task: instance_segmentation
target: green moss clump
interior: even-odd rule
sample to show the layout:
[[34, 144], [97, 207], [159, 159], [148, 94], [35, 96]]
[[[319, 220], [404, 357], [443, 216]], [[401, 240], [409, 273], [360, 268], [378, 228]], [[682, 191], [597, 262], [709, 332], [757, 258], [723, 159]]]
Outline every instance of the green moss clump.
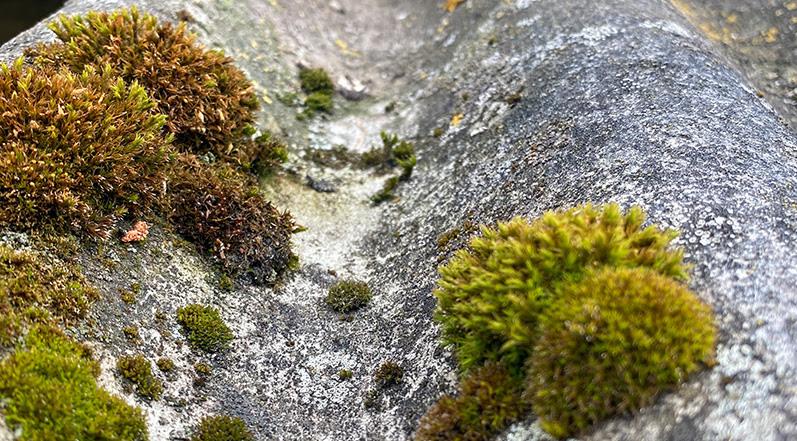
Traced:
[[648, 267], [663, 275], [679, 279], [687, 278], [681, 251], [669, 251], [665, 248], [678, 234], [672, 230], [663, 231], [654, 226], [642, 228], [645, 216], [641, 209], [633, 208], [623, 215], [616, 204], [610, 204], [600, 209], [587, 204], [564, 211], [545, 213], [541, 218], [530, 223], [519, 217], [507, 223], [499, 223], [496, 229], [482, 227], [482, 236], [472, 239], [467, 250], [459, 250], [447, 264], [440, 267], [441, 279], [437, 290], [438, 308], [434, 317], [443, 324], [443, 343], [453, 346], [463, 371], [478, 366], [489, 360], [501, 360], [512, 372], [520, 372], [537, 339], [539, 316], [555, 302], [555, 291], [564, 284], [576, 282], [598, 267]]
[[333, 105], [332, 96], [330, 95], [319, 92], [315, 92], [307, 96], [305, 104], [309, 110], [316, 111], [323, 111], [327, 112], [332, 109]]
[[339, 373], [339, 378], [341, 381], [345, 381], [349, 380], [353, 378], [353, 373], [351, 370], [342, 369]]
[[367, 283], [353, 280], [346, 280], [335, 283], [329, 290], [325, 300], [326, 305], [337, 312], [346, 313], [359, 309], [367, 305], [372, 295], [371, 291]]
[[711, 310], [684, 286], [648, 268], [623, 269], [605, 268], [589, 276], [580, 283], [569, 285], [561, 290], [556, 306], [542, 318], [540, 335], [528, 364], [527, 390], [543, 428], [555, 436], [565, 437], [613, 415], [635, 411], [651, 403], [660, 392], [671, 388], [684, 380], [712, 358], [716, 335]]
[[192, 304], [177, 310], [177, 322], [182, 325], [184, 331], [192, 348], [199, 349], [209, 352], [216, 352], [227, 347], [229, 343], [233, 338], [232, 332], [226, 325], [220, 316], [218, 310], [209, 306], [204, 306], [196, 304]]
[[3, 64], [0, 68], [0, 112], [3, 116], [3, 123], [0, 127], [0, 227], [30, 229], [60, 233], [77, 232], [96, 237], [107, 237], [116, 218], [125, 213], [142, 215], [162, 204], [168, 139], [161, 132], [166, 117], [153, 112], [154, 104], [140, 85], [114, 77], [110, 70], [82, 69], [74, 74], [65, 74], [49, 68], [29, 69], [23, 67], [21, 58], [10, 67]]
[[163, 390], [162, 383], [152, 375], [150, 362], [140, 354], [133, 356], [124, 356], [119, 358], [117, 365], [122, 376], [135, 384], [138, 392], [142, 396], [155, 400], [159, 397]]
[[130, 340], [136, 341], [140, 340], [140, 336], [139, 331], [137, 327], [132, 326], [130, 327], [126, 327], [122, 329], [123, 332], [126, 338]]
[[135, 303], [136, 299], [136, 294], [134, 291], [128, 290], [124, 288], [119, 288], [120, 296], [121, 300], [127, 305], [131, 305]]
[[256, 283], [270, 283], [289, 266], [293, 254], [290, 249], [290, 237], [295, 227], [292, 217], [287, 212], [281, 213], [258, 192], [257, 179], [254, 175], [242, 173], [223, 161], [203, 166], [192, 156], [180, 156], [174, 161], [170, 191], [172, 210], [168, 218], [179, 233], [204, 250], [210, 250], [227, 273], [231, 275], [247, 277]]
[[229, 144], [240, 139], [253, 120], [253, 111], [259, 107], [252, 85], [243, 72], [233, 65], [233, 60], [215, 51], [209, 51], [195, 43], [193, 36], [187, 32], [184, 23], [175, 27], [170, 23], [159, 25], [156, 18], [133, 8], [109, 12], [91, 12], [87, 14], [69, 17], [63, 16], [47, 25], [61, 41], [47, 44], [40, 44], [26, 52], [40, 66], [68, 67], [75, 73], [81, 73], [86, 66], [102, 67], [108, 65], [114, 75], [129, 83], [135, 81], [142, 86], [157, 104], [159, 112], [169, 116], [166, 126], [175, 136], [175, 145], [184, 151], [199, 154], [212, 151], [219, 157], [230, 156]]
[[175, 369], [175, 365], [174, 361], [168, 358], [161, 358], [156, 361], [156, 363], [157, 367], [163, 372], [170, 372], [174, 370]]
[[417, 441], [480, 440], [487, 440], [500, 433], [507, 425], [524, 418], [531, 405], [522, 397], [523, 387], [522, 379], [512, 375], [500, 363], [489, 362], [472, 371], [461, 381], [459, 396], [454, 397], [446, 395], [430, 408], [420, 421], [420, 426], [413, 438]]
[[196, 428], [190, 441], [253, 441], [254, 438], [247, 428], [243, 420], [237, 417], [223, 416], [204, 417]]
[[65, 323], [71, 323], [84, 315], [92, 301], [98, 297], [97, 291], [89, 285], [76, 268], [47, 265], [38, 255], [27, 252], [16, 251], [0, 245], [0, 346], [12, 345], [16, 339], [24, 335], [27, 328], [36, 323], [51, 324], [57, 319]]
[[374, 379], [381, 388], [387, 388], [398, 384], [403, 380], [404, 374], [404, 368], [392, 361], [386, 361], [374, 372]]
[[327, 95], [331, 97], [334, 93], [334, 84], [324, 69], [317, 68], [315, 69], [304, 69], [299, 72], [302, 90], [308, 94], [319, 93]]
[[36, 328], [29, 333], [24, 346], [0, 363], [0, 396], [6, 421], [11, 429], [20, 428], [25, 440], [37, 441], [63, 439], [98, 439], [133, 441], [146, 441], [147, 430], [144, 416], [140, 409], [131, 406], [97, 386], [95, 378], [99, 371], [99, 365], [91, 359], [90, 352], [84, 346], [74, 343], [54, 329]]
[[203, 375], [210, 375], [211, 373], [211, 368], [209, 364], [199, 362], [201, 363], [196, 363], [194, 367], [197, 373]]

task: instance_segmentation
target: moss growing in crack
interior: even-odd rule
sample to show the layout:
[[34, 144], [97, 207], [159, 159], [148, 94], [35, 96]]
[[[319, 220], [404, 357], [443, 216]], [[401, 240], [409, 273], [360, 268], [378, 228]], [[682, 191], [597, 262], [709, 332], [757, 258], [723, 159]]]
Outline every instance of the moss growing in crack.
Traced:
[[226, 325], [220, 316], [218, 310], [209, 306], [204, 306], [196, 304], [192, 304], [177, 310], [177, 322], [182, 325], [183, 331], [187, 337], [191, 347], [195, 349], [200, 349], [209, 352], [216, 352], [227, 347], [229, 343], [233, 338], [232, 332]]
[[397, 135], [389, 135], [382, 131], [381, 136], [383, 143], [382, 148], [374, 148], [362, 155], [360, 164], [364, 167], [377, 167], [382, 171], [386, 171], [397, 165], [401, 167], [402, 171], [400, 175], [388, 178], [385, 182], [382, 189], [378, 193], [371, 197], [371, 201], [377, 204], [390, 199], [394, 198], [393, 192], [397, 187], [400, 182], [409, 180], [417, 161], [414, 151], [414, 144], [398, 138]]
[[174, 370], [175, 369], [175, 365], [174, 361], [168, 358], [161, 358], [156, 361], [156, 363], [157, 367], [163, 372], [170, 372]]
[[133, 383], [136, 387], [138, 393], [142, 396], [155, 400], [159, 397], [163, 390], [162, 383], [153, 376], [150, 362], [140, 354], [133, 356], [123, 356], [118, 359], [117, 365], [122, 376]]
[[142, 87], [135, 83], [127, 83], [113, 75], [110, 69], [97, 70], [90, 67], [71, 74], [48, 68], [28, 69], [23, 67], [21, 58], [10, 67], [3, 64], [0, 68], [0, 114], [4, 115], [0, 130], [0, 226], [60, 233], [77, 232], [96, 237], [107, 237], [116, 218], [126, 213], [143, 215], [162, 205], [169, 136], [164, 136], [161, 130], [166, 118], [152, 111], [155, 103], [150, 100]]
[[0, 246], [0, 346], [11, 345], [18, 338], [24, 335], [27, 328], [37, 323], [52, 324], [57, 320], [69, 324], [83, 316], [91, 302], [99, 296], [96, 290], [89, 286], [84, 277], [79, 273], [78, 269], [67, 266], [55, 266], [46, 264], [38, 255], [28, 252], [15, 251], [9, 248]]
[[253, 441], [254, 438], [247, 428], [243, 420], [237, 417], [223, 416], [210, 416], [202, 419], [195, 429], [190, 441]]
[[519, 373], [537, 341], [539, 317], [555, 302], [555, 291], [564, 284], [576, 282], [598, 267], [648, 267], [664, 275], [678, 279], [686, 279], [686, 267], [682, 262], [682, 251], [667, 251], [666, 246], [678, 235], [673, 231], [660, 229], [655, 226], [642, 228], [645, 216], [641, 209], [633, 208], [624, 214], [615, 203], [600, 209], [587, 204], [564, 211], [547, 213], [531, 223], [519, 217], [507, 223], [499, 223], [496, 229], [482, 227], [482, 235], [471, 240], [467, 250], [461, 250], [445, 265], [440, 267], [441, 279], [437, 290], [438, 308], [434, 317], [443, 324], [443, 344], [452, 345], [463, 370], [478, 366], [489, 360], [502, 360], [511, 371]]
[[241, 139], [246, 129], [253, 121], [253, 112], [259, 106], [252, 85], [243, 72], [233, 65], [233, 60], [215, 51], [209, 51], [195, 43], [193, 36], [187, 32], [184, 23], [174, 27], [170, 22], [159, 26], [156, 18], [133, 8], [109, 12], [93, 12], [83, 15], [63, 17], [47, 25], [61, 41], [40, 45], [26, 51], [41, 66], [67, 67], [75, 73], [81, 73], [86, 66], [109, 66], [114, 75], [129, 83], [136, 80], [153, 99], [161, 113], [169, 116], [166, 126], [175, 136], [175, 143], [182, 151], [200, 154], [210, 151], [220, 157], [230, 156], [229, 145]]
[[342, 381], [347, 381], [352, 379], [353, 377], [353, 373], [351, 370], [341, 369], [339, 373], [339, 379]]
[[413, 438], [417, 441], [476, 440], [487, 440], [499, 433], [511, 423], [524, 418], [531, 406], [529, 402], [522, 397], [523, 387], [522, 379], [512, 374], [498, 362], [489, 362], [472, 371], [463, 379], [456, 397], [446, 395], [430, 408], [420, 421], [418, 430]]
[[95, 378], [99, 371], [99, 365], [91, 359], [91, 352], [85, 347], [71, 341], [57, 330], [39, 327], [34, 329], [28, 334], [25, 344], [9, 357], [0, 362], [0, 399], [4, 404], [3, 410], [6, 422], [12, 430], [21, 429], [24, 440], [37, 441], [61, 439], [111, 439], [123, 441], [146, 441], [147, 430], [144, 416], [140, 409], [130, 406], [123, 400], [110, 394], [97, 386]]
[[568, 285], [558, 293], [559, 299], [553, 309], [541, 319], [540, 335], [528, 364], [527, 392], [544, 429], [558, 437], [565, 437], [616, 414], [632, 412], [652, 403], [658, 394], [679, 384], [713, 357], [716, 334], [711, 310], [684, 286], [649, 268], [604, 268], [588, 276], [581, 282]]
[[374, 372], [374, 381], [382, 388], [386, 388], [397, 385], [403, 380], [404, 374], [404, 368], [392, 361], [386, 361]]
[[346, 313], [359, 309], [367, 305], [372, 295], [371, 291], [367, 283], [353, 280], [343, 280], [335, 283], [329, 290], [325, 300], [326, 305], [337, 312]]

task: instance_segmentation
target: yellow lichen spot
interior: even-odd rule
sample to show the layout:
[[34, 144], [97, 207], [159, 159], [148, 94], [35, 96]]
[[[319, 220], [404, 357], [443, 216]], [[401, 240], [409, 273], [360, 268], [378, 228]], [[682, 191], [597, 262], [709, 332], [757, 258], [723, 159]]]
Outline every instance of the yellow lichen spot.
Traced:
[[777, 41], [777, 37], [779, 33], [778, 29], [774, 27], [772, 27], [762, 34], [764, 38], [767, 43], [772, 43], [776, 41]]
[[263, 67], [263, 71], [268, 73], [269, 71], [270, 73], [270, 68], [268, 67]]
[[460, 125], [461, 120], [464, 116], [461, 112], [453, 117], [450, 124], [454, 127], [458, 127], [459, 123]]
[[269, 3], [274, 7], [278, 7], [278, 4], [276, 0], [268, 0]]
[[726, 17], [726, 22], [730, 24], [733, 24], [737, 22], [739, 17], [738, 16], [737, 14], [733, 13]]
[[454, 11], [460, 2], [461, 3], [465, 1], [466, 0], [446, 0], [445, 5], [444, 3], [443, 8], [450, 12]]
[[257, 42], [255, 40], [251, 40], [250, 43], [253, 49], [257, 50], [259, 46]]
[[267, 103], [268, 104], [272, 104], [273, 101], [267, 96], [268, 91], [266, 90], [268, 89], [263, 89], [262, 96], [263, 101]]
[[425, 79], [427, 78], [429, 74], [425, 72], [421, 73], [420, 77], [421, 79]]
[[354, 51], [348, 49], [348, 47], [347, 43], [340, 39], [337, 39], [334, 41], [335, 45], [339, 48], [341, 53], [345, 55], [351, 55], [349, 56], [359, 57], [360, 55], [358, 52]]
[[787, 9], [790, 11], [797, 9], [797, 2], [793, 1], [785, 5], [786, 9]]
[[240, 57], [238, 58], [244, 58], [242, 59], [250, 60], [250, 56], [246, 53], [244, 52], [240, 52], [238, 56]]

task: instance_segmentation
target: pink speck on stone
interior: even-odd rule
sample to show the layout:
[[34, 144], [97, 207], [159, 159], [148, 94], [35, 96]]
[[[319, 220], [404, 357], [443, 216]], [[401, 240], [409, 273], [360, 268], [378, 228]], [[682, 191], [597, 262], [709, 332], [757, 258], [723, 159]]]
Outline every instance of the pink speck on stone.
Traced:
[[135, 224], [133, 228], [126, 233], [121, 240], [124, 242], [138, 242], [143, 240], [147, 237], [148, 233], [148, 225], [145, 221], [140, 221]]

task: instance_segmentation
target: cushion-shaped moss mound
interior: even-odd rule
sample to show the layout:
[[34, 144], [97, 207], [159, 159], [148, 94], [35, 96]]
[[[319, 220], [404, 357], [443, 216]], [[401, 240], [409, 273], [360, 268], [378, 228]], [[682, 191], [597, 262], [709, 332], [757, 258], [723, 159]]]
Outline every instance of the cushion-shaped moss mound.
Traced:
[[177, 321], [181, 324], [190, 344], [192, 348], [199, 349], [209, 352], [216, 352], [227, 347], [229, 343], [233, 338], [232, 332], [226, 325], [220, 316], [218, 310], [209, 306], [205, 306], [197, 304], [191, 304], [177, 310]]
[[196, 430], [190, 441], [252, 441], [254, 438], [247, 428], [243, 420], [237, 417], [223, 416], [211, 416], [203, 418]]
[[556, 306], [541, 319], [541, 333], [528, 364], [527, 393], [544, 428], [555, 436], [564, 437], [615, 414], [634, 411], [651, 403], [661, 391], [671, 388], [696, 371], [714, 355], [715, 331], [711, 310], [684, 286], [648, 268], [624, 269], [605, 268], [561, 290]]
[[113, 73], [127, 81], [136, 81], [147, 90], [160, 111], [168, 116], [167, 127], [175, 136], [175, 145], [189, 152], [202, 153], [210, 150], [221, 157], [229, 154], [230, 142], [240, 139], [253, 120], [253, 111], [259, 106], [252, 85], [243, 72], [232, 64], [232, 59], [197, 45], [182, 23], [176, 27], [169, 23], [159, 25], [156, 18], [133, 8], [109, 12], [94, 12], [70, 17], [64, 16], [48, 25], [61, 42], [41, 44], [25, 53], [34, 56], [38, 65], [66, 66], [74, 72], [80, 72], [87, 66], [109, 66]]
[[600, 209], [591, 205], [580, 206], [564, 211], [546, 213], [532, 223], [518, 217], [507, 223], [498, 223], [497, 228], [482, 228], [482, 235], [473, 239], [466, 250], [461, 250], [446, 264], [440, 267], [441, 280], [435, 294], [438, 299], [437, 320], [442, 323], [444, 344], [452, 345], [463, 371], [482, 364], [486, 360], [502, 360], [510, 370], [520, 371], [535, 342], [539, 316], [553, 303], [555, 290], [562, 285], [582, 279], [591, 269], [602, 267], [648, 267], [664, 275], [680, 279], [687, 278], [681, 251], [670, 251], [665, 248], [678, 234], [672, 230], [663, 231], [655, 226], [642, 227], [645, 216], [640, 208], [632, 208], [624, 215], [615, 203]]
[[26, 69], [19, 58], [11, 67], [3, 65], [0, 74], [0, 111], [4, 118], [0, 128], [0, 226], [17, 228], [83, 232], [93, 236], [106, 237], [116, 217], [126, 212], [142, 213], [160, 205], [163, 198], [167, 142], [161, 130], [166, 117], [152, 112], [154, 105], [142, 87], [135, 83], [126, 83], [107, 69], [100, 71], [91, 68], [74, 74], [63, 74], [50, 69]]
[[95, 378], [99, 371], [99, 364], [92, 360], [88, 349], [70, 341], [58, 331], [48, 328], [38, 328], [30, 332], [26, 340], [26, 344], [0, 363], [0, 396], [6, 421], [12, 429], [21, 428], [23, 440], [37, 441], [52, 440], [102, 440], [143, 441], [147, 439], [146, 423], [141, 410], [97, 387]]

